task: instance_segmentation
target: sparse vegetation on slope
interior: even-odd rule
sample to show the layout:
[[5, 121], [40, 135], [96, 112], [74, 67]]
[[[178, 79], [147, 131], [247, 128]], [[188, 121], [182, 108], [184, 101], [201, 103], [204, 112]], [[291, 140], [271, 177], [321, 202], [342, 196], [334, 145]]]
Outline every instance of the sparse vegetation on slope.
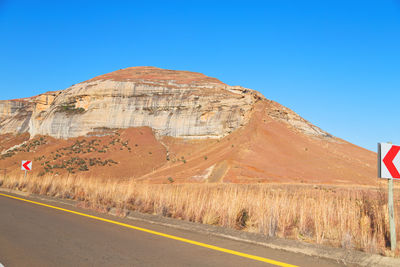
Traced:
[[8, 157], [12, 157], [19, 152], [35, 152], [37, 148], [47, 143], [47, 141], [45, 137], [38, 137], [38, 138], [27, 141], [16, 147], [8, 150], [7, 152], [2, 155], [0, 159], [2, 160]]
[[[77, 139], [72, 145], [59, 148], [47, 155], [43, 155], [34, 157], [34, 161], [40, 164], [43, 169], [39, 172], [39, 176], [42, 176], [47, 173], [54, 173], [58, 168], [58, 172], [63, 169], [71, 173], [75, 173], [81, 171], [88, 171], [89, 167], [102, 166], [111, 166], [119, 163], [112, 159], [102, 159], [99, 157], [95, 157], [93, 153], [105, 153], [110, 149], [116, 146], [114, 149], [131, 151], [131, 149], [128, 145], [129, 141], [122, 141], [116, 134], [107, 145], [102, 145], [99, 139], [94, 139], [89, 140], [83, 139]], [[23, 152], [27, 153], [32, 152], [36, 152], [37, 149], [42, 146], [48, 144], [48, 140], [44, 137], [38, 137], [28, 141], [19, 146], [8, 151], [1, 156], [0, 160], [4, 160], [5, 158], [12, 157], [18, 153]], [[88, 156], [82, 156], [86, 154]]]
[[67, 103], [69, 104], [64, 104], [58, 107], [57, 111], [59, 112], [63, 112], [69, 115], [77, 114], [81, 114], [85, 112], [86, 111], [85, 109], [81, 107], [77, 108], [75, 105], [75, 103]]
[[[132, 210], [161, 215], [201, 223], [225, 226], [251, 232], [258, 232], [271, 237], [275, 236], [302, 240], [316, 243], [361, 250], [373, 253], [392, 255], [389, 248], [389, 228], [388, 224], [386, 190], [372, 189], [363, 189], [298, 185], [273, 185], [261, 184], [253, 185], [231, 184], [172, 184], [172, 179], [167, 179], [171, 184], [161, 185], [138, 184], [132, 181], [120, 181], [103, 179], [72, 177], [55, 177], [49, 175], [42, 177], [0, 177], [0, 186], [34, 193], [83, 201], [84, 206], [106, 211], [114, 207], [121, 211]], [[396, 216], [398, 239], [400, 239], [400, 217]], [[400, 204], [396, 199], [396, 208], [399, 212]], [[400, 254], [399, 248], [395, 253]], [[397, 197], [400, 192], [396, 192]]]

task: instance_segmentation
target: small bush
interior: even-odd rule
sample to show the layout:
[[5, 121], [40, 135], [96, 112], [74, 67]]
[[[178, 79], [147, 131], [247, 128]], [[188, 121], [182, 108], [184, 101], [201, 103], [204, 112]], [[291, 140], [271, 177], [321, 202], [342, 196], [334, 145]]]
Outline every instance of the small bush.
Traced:
[[86, 164], [83, 164], [85, 165], [81, 165], [79, 168], [79, 171], [88, 171], [89, 170]]
[[245, 228], [246, 227], [246, 223], [249, 218], [248, 211], [246, 209], [242, 209], [237, 215], [235, 222], [236, 221], [235, 227], [239, 230], [241, 230]]
[[63, 112], [67, 114], [73, 115], [74, 114], [80, 114], [85, 112], [86, 111], [85, 109], [80, 107], [81, 108], [77, 108], [76, 109], [75, 104], [64, 104], [59, 107], [58, 107], [57, 111], [59, 112]]

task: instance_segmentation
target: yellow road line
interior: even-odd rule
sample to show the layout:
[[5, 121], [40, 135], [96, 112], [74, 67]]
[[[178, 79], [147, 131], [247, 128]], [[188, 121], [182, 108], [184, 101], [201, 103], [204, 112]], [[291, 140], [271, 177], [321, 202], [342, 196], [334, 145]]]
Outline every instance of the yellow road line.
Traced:
[[66, 209], [42, 203], [21, 198], [1, 193], [0, 194], [2, 196], [23, 201], [34, 204], [58, 210], [90, 218], [98, 220], [129, 228], [148, 233], [179, 241], [195, 245], [222, 252], [239, 256], [250, 259], [259, 261], [264, 262], [278, 266], [287, 267], [296, 267], [298, 266], [277, 261], [270, 259], [257, 256], [236, 251], [228, 249], [195, 241], [188, 239], [175, 236], [143, 228], [103, 218], [87, 214]]

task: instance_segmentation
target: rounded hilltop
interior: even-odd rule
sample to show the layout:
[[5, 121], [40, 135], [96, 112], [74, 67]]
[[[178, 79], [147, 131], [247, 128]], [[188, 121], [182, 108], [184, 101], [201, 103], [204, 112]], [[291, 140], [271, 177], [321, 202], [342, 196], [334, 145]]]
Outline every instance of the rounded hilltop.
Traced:
[[209, 77], [201, 73], [188, 71], [181, 71], [165, 69], [149, 66], [140, 66], [138, 67], [131, 67], [122, 69], [98, 76], [85, 82], [100, 80], [128, 81], [132, 82], [135, 81], [168, 81], [179, 84], [217, 84], [226, 85], [219, 80], [215, 78]]

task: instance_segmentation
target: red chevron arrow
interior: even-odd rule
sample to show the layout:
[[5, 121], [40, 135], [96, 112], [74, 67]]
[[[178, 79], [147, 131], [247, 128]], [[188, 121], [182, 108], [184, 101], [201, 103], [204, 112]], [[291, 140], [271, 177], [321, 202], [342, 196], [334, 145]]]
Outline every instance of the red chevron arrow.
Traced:
[[30, 171], [30, 169], [28, 165], [32, 162], [30, 161], [26, 161], [23, 165], [23, 166], [26, 170]]
[[386, 166], [392, 177], [393, 178], [400, 178], [400, 174], [393, 162], [394, 159], [397, 155], [400, 150], [400, 146], [392, 146], [384, 158], [383, 161]]

